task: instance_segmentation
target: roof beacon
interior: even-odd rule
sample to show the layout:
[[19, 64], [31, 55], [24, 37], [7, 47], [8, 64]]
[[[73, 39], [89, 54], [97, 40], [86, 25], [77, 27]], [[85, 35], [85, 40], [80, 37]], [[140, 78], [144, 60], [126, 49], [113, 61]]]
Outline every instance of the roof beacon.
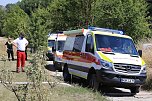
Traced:
[[123, 31], [116, 30], [103, 28], [95, 27], [91, 27], [91, 26], [87, 28], [90, 30], [95, 31], [99, 31], [110, 32], [123, 35], [124, 34]]

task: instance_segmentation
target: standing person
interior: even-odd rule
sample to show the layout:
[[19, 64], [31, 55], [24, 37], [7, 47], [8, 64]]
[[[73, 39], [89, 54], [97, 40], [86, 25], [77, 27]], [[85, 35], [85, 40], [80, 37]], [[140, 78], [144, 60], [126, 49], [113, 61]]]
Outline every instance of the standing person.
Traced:
[[10, 54], [12, 58], [12, 61], [14, 61], [14, 56], [13, 49], [13, 45], [11, 41], [11, 39], [12, 38], [8, 37], [8, 41], [5, 43], [6, 49], [6, 51], [8, 55], [8, 59], [10, 62]]
[[25, 60], [27, 61], [27, 47], [26, 45], [25, 52], [26, 56]]
[[19, 38], [18, 38], [13, 41], [13, 44], [16, 48], [17, 46], [17, 65], [16, 72], [19, 73], [20, 71], [20, 64], [21, 66], [22, 72], [24, 72], [25, 62], [26, 57], [25, 50], [26, 46], [28, 45], [28, 41], [24, 38], [24, 33], [20, 33], [20, 34]]

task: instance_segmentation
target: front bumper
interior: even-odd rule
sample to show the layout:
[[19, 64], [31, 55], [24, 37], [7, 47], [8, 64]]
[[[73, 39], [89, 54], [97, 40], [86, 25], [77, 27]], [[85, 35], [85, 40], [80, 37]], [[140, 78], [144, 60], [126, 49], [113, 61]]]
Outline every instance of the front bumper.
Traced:
[[54, 61], [54, 65], [57, 70], [62, 71], [62, 67], [63, 63], [62, 62]]
[[[98, 70], [96, 71], [97, 75], [97, 80], [102, 84], [107, 86], [116, 87], [130, 88], [131, 87], [140, 86], [145, 83], [146, 78], [147, 78], [146, 74], [134, 75], [128, 75], [120, 74], [110, 70], [100, 69], [102, 70]], [[122, 79], [133, 79], [134, 81], [134, 83], [124, 82], [122, 82]]]
[[45, 55], [50, 59], [48, 60], [53, 61], [54, 59], [54, 54], [53, 53], [49, 53], [49, 52]]

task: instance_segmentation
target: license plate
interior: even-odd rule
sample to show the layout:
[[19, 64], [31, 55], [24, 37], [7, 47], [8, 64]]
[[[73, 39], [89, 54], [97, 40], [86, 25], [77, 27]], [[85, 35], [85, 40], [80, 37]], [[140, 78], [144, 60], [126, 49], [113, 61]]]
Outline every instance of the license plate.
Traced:
[[133, 79], [121, 78], [121, 82], [128, 83], [135, 83], [135, 80]]

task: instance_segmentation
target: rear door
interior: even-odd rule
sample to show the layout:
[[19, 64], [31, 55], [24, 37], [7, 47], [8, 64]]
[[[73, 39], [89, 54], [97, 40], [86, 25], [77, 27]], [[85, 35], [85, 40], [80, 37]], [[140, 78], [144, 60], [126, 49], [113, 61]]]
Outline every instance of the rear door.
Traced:
[[85, 37], [84, 35], [76, 35], [73, 47], [73, 49], [70, 53], [70, 62], [68, 64], [70, 74], [77, 75], [75, 76], [83, 77], [82, 73], [83, 71], [83, 66], [84, 62], [83, 64], [82, 52], [81, 52]]

